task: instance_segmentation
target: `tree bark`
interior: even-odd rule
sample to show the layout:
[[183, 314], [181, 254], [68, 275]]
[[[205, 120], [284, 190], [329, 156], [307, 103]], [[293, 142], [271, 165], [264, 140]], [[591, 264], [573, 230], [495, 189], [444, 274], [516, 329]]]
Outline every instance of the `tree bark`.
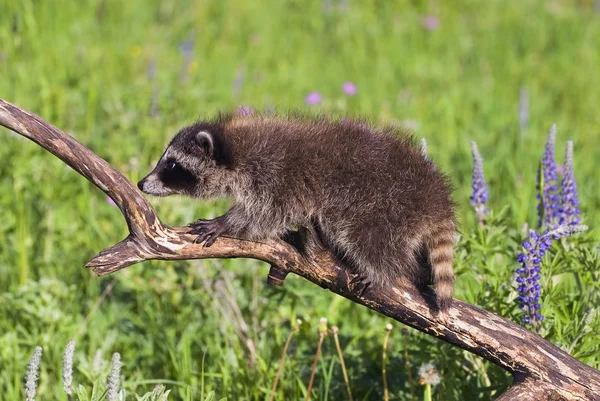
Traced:
[[564, 401], [569, 399], [562, 396], [555, 391], [552, 385], [544, 381], [530, 379], [529, 377], [523, 380], [516, 380], [510, 388], [495, 400], [500, 401], [527, 400], [550, 401]]
[[196, 238], [187, 227], [171, 227], [162, 223], [142, 193], [112, 166], [76, 140], [37, 116], [0, 99], [0, 124], [32, 140], [58, 157], [98, 187], [113, 199], [125, 217], [130, 233], [124, 240], [101, 252], [85, 265], [99, 275], [105, 275], [146, 260], [157, 259], [165, 260], [217, 258], [250, 258], [262, 260], [270, 264], [269, 282], [282, 284], [286, 274], [292, 272], [320, 286], [421, 331], [478, 355], [510, 372], [515, 379], [514, 385], [497, 400], [600, 400], [600, 372], [574, 358], [556, 346], [534, 333], [493, 313], [456, 299], [447, 314], [436, 314], [431, 306], [435, 304], [432, 290], [418, 291], [406, 282], [378, 291], [357, 291], [353, 276], [345, 271], [328, 251], [312, 246], [316, 251], [309, 253], [302, 251], [301, 241], [312, 241], [310, 235], [300, 235], [293, 241], [274, 240], [254, 242], [233, 238], [220, 238], [208, 249], [194, 242]]

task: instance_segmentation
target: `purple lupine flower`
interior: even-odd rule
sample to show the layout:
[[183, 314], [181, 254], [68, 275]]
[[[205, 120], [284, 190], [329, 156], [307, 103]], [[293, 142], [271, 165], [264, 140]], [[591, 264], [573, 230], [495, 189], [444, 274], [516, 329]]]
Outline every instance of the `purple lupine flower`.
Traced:
[[248, 106], [239, 106], [236, 110], [236, 115], [240, 117], [245, 117], [250, 116], [254, 113], [254, 109], [252, 107]]
[[151, 59], [148, 63], [146, 77], [147, 75], [148, 80], [152, 80], [155, 78], [157, 69], [157, 63], [155, 59]]
[[580, 215], [579, 202], [577, 190], [577, 186], [574, 175], [573, 166], [573, 142], [568, 140], [567, 145], [564, 168], [564, 175], [561, 184], [561, 202], [559, 212], [559, 224], [564, 225], [578, 225], [581, 219]]
[[347, 81], [342, 85], [342, 89], [345, 94], [349, 96], [353, 96], [356, 95], [358, 91], [356, 85], [353, 83], [349, 81]]
[[194, 41], [195, 40], [191, 39], [183, 42], [179, 44], [178, 48], [186, 60], [191, 59], [194, 46]]
[[190, 65], [192, 64], [193, 58], [194, 40], [190, 39], [179, 44], [178, 48], [180, 52], [183, 56], [184, 60], [180, 75], [180, 79], [182, 82], [187, 80], [190, 72]]
[[159, 88], [158, 84], [154, 83], [152, 93], [150, 101], [150, 108], [149, 113], [151, 117], [158, 117], [159, 115]]
[[[348, 0], [338, 0], [334, 2], [333, 0], [323, 0], [322, 3], [322, 9], [324, 13], [327, 13], [332, 11], [336, 9], [344, 12], [348, 10]], [[338, 4], [333, 4], [336, 3]]]
[[430, 15], [423, 18], [423, 25], [427, 30], [432, 31], [436, 30], [439, 26], [440, 22], [438, 17], [436, 16]]
[[117, 205], [111, 197], [107, 195], [106, 198], [106, 202], [110, 205], [116, 207], [117, 207]]
[[537, 198], [539, 199], [538, 210], [539, 219], [538, 220], [538, 227], [551, 226], [556, 223], [559, 213], [559, 204], [560, 198], [558, 192], [557, 179], [558, 181], [557, 167], [554, 155], [554, 149], [556, 137], [556, 124], [553, 124], [549, 132], [544, 154], [541, 164], [541, 171], [538, 170], [538, 180], [537, 187], [538, 191]]
[[[155, 82], [153, 84], [153, 88], [150, 100], [150, 107], [149, 112], [150, 116], [155, 117], [159, 116], [159, 85]], [[148, 63], [147, 70], [147, 78], [151, 81], [155, 81], [156, 76], [157, 68], [157, 63], [155, 59], [153, 59]]]
[[234, 95], [234, 96], [238, 96], [241, 92], [245, 81], [246, 76], [246, 72], [245, 69], [241, 69], [236, 75], [236, 76], [232, 84], [232, 91]]
[[540, 313], [541, 304], [540, 299], [542, 286], [539, 282], [541, 278], [540, 272], [541, 272], [540, 266], [543, 257], [551, 245], [553, 240], [557, 240], [563, 237], [572, 235], [587, 230], [587, 226], [579, 225], [572, 225], [568, 226], [555, 226], [550, 230], [545, 230], [541, 236], [535, 230], [530, 230], [529, 239], [525, 240], [522, 244], [524, 251], [518, 255], [517, 260], [520, 264], [520, 267], [516, 269], [519, 296], [518, 299], [520, 309], [526, 311], [522, 319], [522, 323], [536, 325], [545, 318]]
[[322, 96], [319, 92], [315, 91], [312, 91], [306, 96], [305, 100], [306, 104], [311, 105], [316, 105], [322, 102]]
[[527, 127], [529, 120], [529, 96], [527, 88], [521, 88], [519, 98], [519, 122], [521, 130], [523, 130]]
[[485, 205], [487, 203], [489, 195], [483, 171], [483, 163], [482, 158], [478, 150], [476, 143], [472, 140], [473, 169], [472, 182], [472, 195], [470, 198], [470, 204], [474, 207], [478, 217], [480, 225], [483, 227], [484, 217], [487, 212]]

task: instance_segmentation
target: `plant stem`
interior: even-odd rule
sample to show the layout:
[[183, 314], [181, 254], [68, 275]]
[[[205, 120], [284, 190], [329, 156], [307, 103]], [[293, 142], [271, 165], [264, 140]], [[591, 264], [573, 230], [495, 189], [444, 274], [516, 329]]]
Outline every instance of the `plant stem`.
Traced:
[[389, 401], [389, 392], [387, 380], [387, 371], [386, 367], [387, 359], [387, 351], [388, 343], [391, 331], [391, 325], [387, 325], [385, 331], [386, 333], [384, 338], [382, 356], [382, 374], [384, 390], [384, 401]]
[[312, 367], [311, 374], [308, 386], [305, 401], [306, 401], [310, 400], [310, 396], [316, 371], [318, 359], [319, 359], [320, 352], [325, 335], [324, 333], [320, 333], [320, 336], [318, 345]]
[[409, 364], [408, 347], [408, 333], [406, 330], [402, 330], [403, 345], [404, 347], [405, 366], [407, 373], [409, 386], [411, 397], [411, 401], [415, 401], [415, 393], [412, 376], [410, 362]]
[[280, 377], [282, 372], [284, 363], [288, 348], [295, 333], [298, 329], [292, 329], [285, 343], [280, 360], [277, 373], [274, 381], [269, 399], [269, 401], [273, 401], [278, 383]]
[[351, 391], [350, 384], [342, 352], [339, 341], [338, 334], [338, 330], [337, 326], [333, 326], [332, 329], [337, 350], [341, 365], [343, 375], [348, 395], [348, 400], [353, 401], [353, 399]]
[[425, 384], [424, 393], [424, 401], [432, 401], [431, 385], [429, 384]]

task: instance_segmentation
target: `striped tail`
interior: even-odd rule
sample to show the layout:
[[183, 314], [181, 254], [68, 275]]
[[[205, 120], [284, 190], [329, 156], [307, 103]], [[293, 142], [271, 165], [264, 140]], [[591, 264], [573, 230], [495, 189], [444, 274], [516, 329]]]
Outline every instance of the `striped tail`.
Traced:
[[453, 256], [454, 237], [455, 229], [454, 224], [450, 225], [446, 224], [438, 228], [430, 235], [429, 247], [429, 257], [432, 268], [432, 277], [439, 309], [444, 314], [451, 305], [453, 297], [454, 289]]

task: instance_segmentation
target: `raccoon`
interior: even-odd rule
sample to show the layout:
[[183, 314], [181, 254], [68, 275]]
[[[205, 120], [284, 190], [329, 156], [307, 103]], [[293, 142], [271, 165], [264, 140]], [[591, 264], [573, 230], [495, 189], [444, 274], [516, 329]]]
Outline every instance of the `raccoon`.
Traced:
[[141, 191], [159, 197], [178, 193], [198, 199], [229, 197], [234, 201], [229, 211], [213, 220], [200, 220], [190, 225], [204, 246], [211, 246], [220, 235], [255, 240], [280, 238], [293, 227], [308, 227], [318, 234], [320, 242], [337, 256], [351, 273], [356, 274], [370, 288], [388, 286], [402, 278], [407, 279], [418, 288], [434, 284], [438, 309], [445, 312], [451, 304], [454, 284], [453, 263], [454, 236], [456, 229], [455, 208], [448, 179], [419, 150], [410, 137], [397, 128], [377, 129], [361, 121], [344, 120], [336, 121], [324, 118], [309, 119], [292, 116], [238, 116], [231, 114], [186, 126], [173, 138], [154, 169], [137, 184]]

